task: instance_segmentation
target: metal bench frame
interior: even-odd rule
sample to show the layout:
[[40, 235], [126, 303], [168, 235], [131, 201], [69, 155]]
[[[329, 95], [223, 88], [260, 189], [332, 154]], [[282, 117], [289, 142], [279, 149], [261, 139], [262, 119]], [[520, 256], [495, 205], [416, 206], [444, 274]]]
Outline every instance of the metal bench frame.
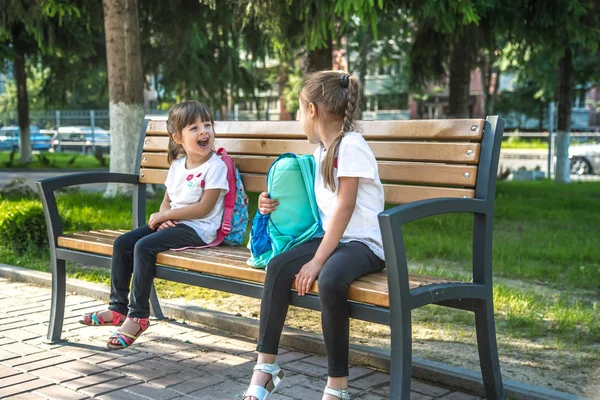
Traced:
[[[390, 398], [408, 400], [410, 395], [412, 360], [412, 333], [411, 310], [425, 305], [435, 304], [474, 312], [482, 376], [487, 400], [505, 399], [497, 350], [492, 293], [492, 233], [497, 170], [504, 125], [503, 118], [493, 116], [486, 119], [481, 148], [475, 198], [441, 198], [417, 201], [392, 208], [381, 213], [379, 217], [386, 259], [390, 308], [349, 301], [350, 314], [352, 318], [391, 326], [391, 353]], [[450, 213], [470, 213], [474, 214], [472, 263], [473, 283], [444, 283], [409, 289], [408, 270], [402, 228], [407, 223], [427, 217]], [[54, 192], [58, 189], [81, 184], [116, 182], [134, 185], [132, 204], [133, 228], [145, 225], [146, 195], [146, 183], [140, 183], [137, 174], [94, 172], [67, 175], [38, 181], [37, 186], [43, 204], [49, 239], [52, 270], [52, 299], [50, 321], [47, 338], [51, 342], [60, 341], [64, 316], [66, 288], [65, 261], [110, 268], [111, 260], [108, 256], [57, 247], [57, 238], [63, 234]], [[158, 265], [156, 272], [157, 278], [258, 298], [262, 297], [262, 285], [234, 279]], [[320, 303], [317, 295], [298, 296], [296, 292], [292, 292], [291, 305], [319, 311]], [[154, 288], [151, 295], [151, 308], [155, 318], [164, 318]], [[148, 121], [145, 120], [141, 136], [135, 170], [139, 170], [141, 154]]]

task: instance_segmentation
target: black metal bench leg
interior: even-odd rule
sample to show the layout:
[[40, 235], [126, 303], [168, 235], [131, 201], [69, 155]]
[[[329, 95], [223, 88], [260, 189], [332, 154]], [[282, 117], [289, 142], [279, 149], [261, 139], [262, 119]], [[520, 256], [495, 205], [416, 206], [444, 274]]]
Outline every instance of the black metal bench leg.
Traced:
[[155, 288], [155, 285], [153, 284], [151, 289], [150, 300], [151, 313], [155, 318], [159, 320], [164, 319], [164, 317]]
[[66, 274], [65, 261], [56, 259], [56, 257], [52, 257], [52, 294], [50, 316], [47, 338], [49, 342], [54, 343], [61, 340], [61, 336], [64, 318], [65, 299], [66, 291]]
[[475, 301], [475, 317], [477, 337], [481, 369], [486, 397], [489, 400], [504, 400], [504, 393], [499, 361], [497, 348], [494, 316], [493, 303], [490, 295], [490, 300], [483, 300]]
[[410, 398], [412, 363], [412, 330], [410, 309], [403, 311], [401, 316], [393, 317], [394, 321], [391, 324], [391, 360], [390, 383], [390, 399], [407, 400], [411, 399]]

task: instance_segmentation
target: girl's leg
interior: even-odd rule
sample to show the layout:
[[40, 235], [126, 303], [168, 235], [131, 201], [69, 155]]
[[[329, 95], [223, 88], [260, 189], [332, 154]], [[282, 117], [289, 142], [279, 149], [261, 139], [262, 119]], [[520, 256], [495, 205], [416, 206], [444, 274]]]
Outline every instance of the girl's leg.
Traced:
[[[129, 312], [126, 312], [127, 318], [123, 324], [119, 331], [132, 335], [137, 335], [141, 329], [139, 323], [135, 322], [132, 318], [148, 318], [150, 314], [149, 300], [151, 288], [156, 271], [156, 255], [160, 252], [174, 248], [179, 248], [189, 246], [203, 246], [205, 244], [191, 227], [181, 223], [173, 227], [157, 231], [153, 231], [148, 235], [136, 242], [133, 252], [133, 280], [131, 288], [129, 307]], [[118, 339], [111, 338], [108, 343], [117, 346], [119, 345]]]
[[[280, 338], [289, 306], [291, 293], [291, 287], [296, 275], [303, 265], [310, 261], [318, 249], [321, 239], [313, 239], [273, 258], [268, 264], [261, 303], [259, 338], [257, 346], [258, 356], [257, 364], [265, 363], [274, 364], [278, 350]], [[260, 371], [254, 371], [250, 385], [265, 386], [273, 376]], [[247, 397], [243, 400], [254, 400], [254, 397]]]
[[[328, 360], [328, 381], [327, 385], [333, 389], [345, 389], [347, 385], [349, 341], [349, 321], [348, 290], [350, 284], [359, 277], [367, 274], [382, 271], [386, 264], [374, 254], [365, 244], [359, 242], [341, 243], [324, 265], [318, 279], [319, 293], [321, 304], [322, 327]], [[323, 399], [336, 399], [330, 395], [325, 395]]]
[[161, 252], [174, 248], [178, 248], [190, 246], [201, 246], [205, 245], [193, 228], [181, 223], [173, 227], [156, 231], [140, 240], [136, 244], [134, 249], [133, 266], [133, 281], [131, 289], [128, 317], [133, 318], [148, 318], [150, 314], [150, 310], [149, 299], [152, 285], [156, 272], [156, 255]]
[[[113, 246], [113, 250], [111, 270], [111, 289], [109, 309], [127, 316], [128, 308], [128, 303], [129, 289], [133, 272], [134, 259], [133, 255], [134, 251], [134, 247], [139, 240], [155, 232], [146, 225], [122, 235], [116, 239]], [[112, 313], [107, 313], [106, 317], [112, 320]], [[108, 322], [106, 318], [103, 319]]]

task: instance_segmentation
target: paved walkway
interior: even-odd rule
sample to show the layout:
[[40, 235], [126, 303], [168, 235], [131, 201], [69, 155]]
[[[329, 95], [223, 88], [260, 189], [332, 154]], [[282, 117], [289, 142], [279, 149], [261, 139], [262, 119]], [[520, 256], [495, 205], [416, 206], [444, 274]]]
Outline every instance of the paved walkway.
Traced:
[[[79, 324], [78, 319], [83, 312], [103, 309], [104, 304], [91, 298], [75, 295], [67, 295], [63, 342], [52, 345], [44, 343], [50, 306], [50, 289], [0, 279], [0, 398], [21, 399], [57, 399], [64, 400], [89, 398], [134, 400], [209, 399], [240, 399], [247, 385], [255, 361], [254, 342], [220, 333], [208, 327], [168, 321], [154, 322], [131, 349], [110, 352], [105, 350], [105, 342], [111, 331], [111, 327], [87, 327]], [[273, 400], [320, 399], [326, 376], [326, 358], [281, 348], [279, 361], [286, 373], [285, 379]], [[362, 367], [352, 366], [350, 370], [350, 388], [353, 399], [378, 400], [387, 398], [389, 394], [389, 375]], [[477, 400], [473, 396], [449, 390], [414, 380], [411, 400]]]

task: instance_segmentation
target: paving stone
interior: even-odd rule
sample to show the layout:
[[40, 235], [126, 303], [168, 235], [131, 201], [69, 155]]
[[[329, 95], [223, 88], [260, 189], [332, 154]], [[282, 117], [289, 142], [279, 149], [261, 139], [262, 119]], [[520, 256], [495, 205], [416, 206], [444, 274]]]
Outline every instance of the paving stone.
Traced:
[[51, 380], [52, 382], [59, 383], [81, 377], [82, 375], [76, 373], [71, 371], [64, 370], [60, 368], [52, 367], [45, 368], [39, 369], [31, 372], [32, 375], [38, 376], [45, 379]]
[[77, 346], [72, 345], [68, 345], [53, 349], [56, 352], [62, 354], [71, 358], [78, 359], [83, 359], [94, 355], [101, 354], [97, 351], [91, 350]]
[[173, 386], [191, 379], [197, 378], [203, 376], [207, 374], [206, 372], [198, 369], [190, 369], [182, 371], [152, 380], [151, 379], [151, 383], [163, 387], [168, 387]]
[[241, 354], [255, 351], [256, 347], [256, 342], [245, 341], [236, 339], [227, 339], [225, 340], [219, 341], [210, 346], [219, 351], [223, 351], [232, 354], [237, 355]]
[[244, 392], [247, 388], [248, 384], [243, 384], [239, 382], [231, 380], [226, 381], [217, 385], [212, 385], [188, 394], [193, 397], [212, 396], [207, 398], [228, 399], [239, 398]]
[[172, 386], [169, 389], [185, 394], [191, 393], [207, 387], [215, 385], [228, 380], [226, 377], [218, 375], [213, 375], [207, 374], [207, 375], [197, 378], [192, 379]]
[[375, 387], [384, 383], [388, 383], [390, 379], [389, 375], [378, 372], [368, 375], [356, 380], [349, 382], [349, 386], [361, 389], [367, 389]]
[[439, 398], [439, 400], [480, 400], [481, 398], [466, 394], [467, 393], [458, 392], [454, 392]]
[[[318, 392], [320, 391], [322, 392], [326, 384], [326, 377], [321, 377], [317, 378], [291, 372], [287, 371], [281, 385], [281, 388], [293, 388], [297, 386], [301, 386], [306, 387]], [[247, 381], [248, 383], [250, 378], [249, 377]]]
[[170, 374], [172, 371], [164, 370], [162, 371], [150, 368], [148, 368], [145, 363], [136, 363], [127, 365], [113, 370], [115, 372], [123, 374], [143, 381], [147, 381], [163, 377]]
[[13, 329], [7, 330], [2, 332], [3, 336], [14, 339], [20, 341], [26, 341], [28, 340], [37, 338], [41, 336], [40, 334], [33, 333], [26, 330], [22, 327], [18, 327], [18, 329]]
[[372, 373], [374, 371], [372, 370], [367, 368], [355, 366], [350, 366], [349, 371], [348, 381], [351, 381], [356, 380]]
[[0, 379], [0, 388], [8, 387], [8, 386], [20, 384], [31, 380], [35, 380], [37, 378], [36, 377], [28, 374], [24, 374], [22, 373], [20, 374], [11, 376]]
[[15, 342], [1, 346], [1, 350], [7, 351], [19, 355], [24, 356], [36, 353], [42, 352], [43, 350], [35, 346], [25, 343], [19, 342]]
[[107, 371], [107, 369], [101, 367], [94, 364], [91, 364], [83, 361], [75, 360], [59, 365], [59, 368], [66, 370], [85, 376], [87, 376]]
[[276, 393], [280, 393], [285, 395], [294, 399], [302, 400], [307, 399], [321, 399], [323, 395], [323, 391], [325, 386], [326, 381], [323, 382], [323, 386], [319, 389], [311, 388], [304, 386], [286, 385], [284, 380], [281, 385], [278, 389]]
[[5, 378], [11, 376], [20, 374], [21, 372], [14, 368], [9, 367], [1, 365], [0, 366], [0, 379]]
[[102, 400], [147, 400], [147, 398], [141, 397], [139, 395], [129, 392], [125, 389], [122, 389], [105, 394], [96, 398]]
[[313, 364], [305, 362], [302, 360], [298, 360], [284, 365], [281, 367], [285, 370], [289, 370], [310, 376], [317, 377], [322, 377], [327, 376], [327, 368], [323, 367]]
[[12, 396], [7, 397], [3, 397], [3, 399], [18, 400], [31, 400], [31, 395], [28, 393], [22, 393], [24, 394], [20, 394]]
[[109, 371], [101, 373], [92, 375], [68, 381], [61, 385], [70, 389], [75, 390], [79, 390], [86, 387], [101, 383], [106, 381], [111, 380], [117, 379], [122, 377], [122, 375], [112, 372]]
[[156, 400], [170, 400], [181, 396], [181, 394], [177, 392], [147, 383], [128, 387], [125, 391]]
[[145, 353], [136, 354], [123, 357], [119, 357], [97, 364], [100, 366], [106, 368], [111, 368], [109, 369], [118, 368], [130, 364], [139, 362], [153, 357], [153, 355]]
[[182, 361], [180, 364], [194, 367], [198, 367], [212, 363], [224, 358], [228, 355], [226, 353], [218, 352], [209, 352], [203, 354], [200, 356], [195, 358]]
[[34, 391], [35, 394], [42, 396], [47, 399], [52, 400], [76, 400], [85, 399], [89, 397], [58, 385], [54, 386], [50, 386], [40, 389]]
[[8, 344], [16, 342], [17, 341], [11, 338], [4, 337], [0, 337], [0, 346], [7, 344]]
[[311, 356], [304, 353], [302, 353], [293, 351], [282, 354], [281, 354], [277, 356], [277, 362], [282, 366], [288, 363], [295, 362], [293, 361], [301, 360], [305, 358], [310, 357]]
[[127, 378], [118, 378], [91, 386], [80, 389], [79, 391], [88, 396], [94, 397], [117, 390], [126, 388], [140, 383], [140, 381], [135, 379]]
[[3, 398], [19, 394], [32, 392], [36, 389], [51, 385], [53, 384], [49, 381], [42, 379], [35, 378], [35, 379], [29, 381], [6, 387], [0, 386], [0, 398]]
[[4, 364], [14, 367], [25, 364], [54, 357], [57, 355], [49, 351], [44, 351], [44, 352], [32, 354], [31, 355], [19, 357], [4, 361]]
[[434, 397], [438, 397], [446, 394], [450, 392], [450, 390], [432, 385], [424, 382], [413, 379], [411, 383], [411, 391], [413, 391]]
[[56, 366], [60, 364], [71, 361], [73, 360], [64, 356], [54, 356], [54, 357], [45, 359], [17, 366], [17, 368], [26, 371], [32, 371], [43, 368], [47, 367]]

